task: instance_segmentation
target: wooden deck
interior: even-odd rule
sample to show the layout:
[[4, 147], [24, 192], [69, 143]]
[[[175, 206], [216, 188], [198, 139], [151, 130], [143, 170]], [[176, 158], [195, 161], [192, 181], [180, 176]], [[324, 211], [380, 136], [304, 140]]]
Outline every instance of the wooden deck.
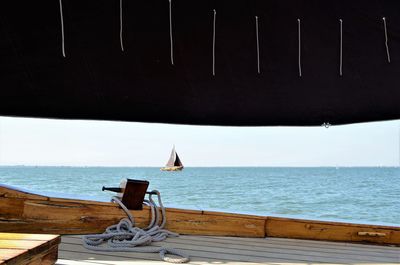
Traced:
[[57, 261], [58, 245], [60, 242], [60, 236], [56, 235], [25, 234], [15, 233], [0, 233], [0, 264], [5, 265], [48, 265], [53, 264]]
[[[244, 238], [197, 236], [181, 236], [177, 238], [170, 238], [164, 242], [153, 245], [171, 247], [185, 251], [191, 256], [191, 264], [241, 264], [306, 265], [325, 264], [378, 265], [400, 265], [400, 248], [396, 247], [369, 245], [318, 241], [272, 238]], [[134, 264], [169, 264], [159, 260], [158, 253], [150, 254], [128, 253], [104, 253], [90, 251], [83, 248], [80, 236], [63, 236], [60, 247], [58, 265], [93, 265], [100, 264], [104, 265], [119, 264], [125, 265]]]

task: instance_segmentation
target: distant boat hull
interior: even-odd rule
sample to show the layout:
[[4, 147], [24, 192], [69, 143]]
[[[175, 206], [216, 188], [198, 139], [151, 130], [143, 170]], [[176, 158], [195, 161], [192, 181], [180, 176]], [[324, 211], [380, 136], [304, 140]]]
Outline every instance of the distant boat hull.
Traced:
[[184, 167], [182, 166], [175, 166], [173, 167], [164, 167], [159, 170], [163, 171], [182, 171]]

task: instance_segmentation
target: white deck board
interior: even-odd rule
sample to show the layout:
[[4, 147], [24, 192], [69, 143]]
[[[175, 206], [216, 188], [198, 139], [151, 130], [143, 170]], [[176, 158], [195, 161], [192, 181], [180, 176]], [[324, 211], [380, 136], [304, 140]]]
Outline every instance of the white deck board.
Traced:
[[[250, 265], [254, 264], [289, 265], [345, 264], [358, 265], [400, 265], [400, 247], [376, 246], [356, 244], [303, 240], [268, 238], [244, 238], [222, 237], [188, 236], [181, 237], [168, 239], [164, 242], [152, 244], [156, 246], [165, 246], [183, 250], [191, 256], [191, 264], [243, 264]], [[137, 264], [168, 264], [160, 261], [158, 253], [97, 252], [88, 250], [83, 247], [79, 236], [64, 236], [60, 245], [58, 265], [94, 265], [98, 264], [107, 265], [122, 264], [120, 265]]]

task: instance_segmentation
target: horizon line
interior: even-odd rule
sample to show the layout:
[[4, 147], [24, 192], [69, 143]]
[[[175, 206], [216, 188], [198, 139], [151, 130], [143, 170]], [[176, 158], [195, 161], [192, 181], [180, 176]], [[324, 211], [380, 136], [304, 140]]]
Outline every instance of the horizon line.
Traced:
[[[293, 168], [375, 168], [388, 167], [393, 168], [400, 167], [399, 165], [326, 165], [304, 166], [291, 166], [279, 165], [281, 166], [275, 165], [243, 165], [239, 166], [229, 165], [221, 165], [219, 166], [186, 166], [183, 168], [228, 168], [226, 167], [235, 168]], [[64, 167], [87, 168], [160, 168], [163, 166], [127, 166], [105, 165], [42, 165], [6, 164], [4, 165], [0, 164], [0, 167]]]

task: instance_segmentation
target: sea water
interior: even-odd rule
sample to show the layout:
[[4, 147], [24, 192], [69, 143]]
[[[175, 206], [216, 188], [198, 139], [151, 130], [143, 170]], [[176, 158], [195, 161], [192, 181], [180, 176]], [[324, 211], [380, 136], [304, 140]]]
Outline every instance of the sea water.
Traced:
[[217, 210], [229, 212], [295, 217], [325, 220], [340, 220], [354, 222], [388, 224], [400, 225], [400, 168], [328, 168], [324, 167], [310, 168], [230, 167], [206, 168], [186, 168], [181, 172], [165, 172], [155, 168], [91, 167], [43, 167], [8, 166], [0, 168], [0, 183], [40, 192], [57, 192], [65, 194], [92, 196], [101, 200], [109, 200], [113, 193], [101, 191], [102, 186], [116, 187], [122, 178], [130, 178], [150, 181], [150, 189], [158, 189], [161, 193], [165, 205], [175, 207], [206, 210]]

